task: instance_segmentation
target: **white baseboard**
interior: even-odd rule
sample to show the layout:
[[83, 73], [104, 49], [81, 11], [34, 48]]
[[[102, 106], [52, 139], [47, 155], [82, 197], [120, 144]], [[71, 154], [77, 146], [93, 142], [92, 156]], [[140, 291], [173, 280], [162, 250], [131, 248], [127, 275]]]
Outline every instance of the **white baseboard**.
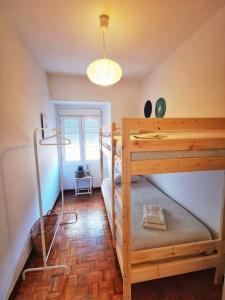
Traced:
[[28, 258], [30, 254], [32, 249], [32, 245], [30, 235], [26, 241], [23, 249], [21, 253], [18, 261], [16, 266], [14, 268], [15, 271], [14, 272], [13, 278], [10, 285], [7, 297], [5, 298], [8, 299], [21, 273]]

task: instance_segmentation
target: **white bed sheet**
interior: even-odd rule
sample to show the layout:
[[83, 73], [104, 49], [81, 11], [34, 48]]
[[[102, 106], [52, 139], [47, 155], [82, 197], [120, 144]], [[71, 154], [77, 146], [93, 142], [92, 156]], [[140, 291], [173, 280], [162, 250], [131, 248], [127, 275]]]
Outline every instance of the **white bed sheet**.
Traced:
[[111, 229], [112, 229], [112, 189], [111, 178], [104, 178], [102, 182], [101, 188], [104, 201], [108, 217]]

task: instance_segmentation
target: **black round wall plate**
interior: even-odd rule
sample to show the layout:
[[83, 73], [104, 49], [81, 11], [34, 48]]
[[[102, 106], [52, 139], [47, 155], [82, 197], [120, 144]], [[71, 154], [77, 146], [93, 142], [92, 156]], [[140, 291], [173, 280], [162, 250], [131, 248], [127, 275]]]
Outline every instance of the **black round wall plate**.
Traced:
[[149, 118], [151, 116], [152, 110], [152, 104], [150, 100], [147, 100], [144, 107], [144, 114], [145, 118]]

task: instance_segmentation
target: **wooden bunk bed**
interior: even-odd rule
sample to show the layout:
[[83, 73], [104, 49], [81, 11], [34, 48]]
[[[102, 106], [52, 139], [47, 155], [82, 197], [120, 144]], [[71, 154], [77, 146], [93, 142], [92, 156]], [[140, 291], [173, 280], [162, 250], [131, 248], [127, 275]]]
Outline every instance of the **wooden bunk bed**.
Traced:
[[[106, 147], [103, 142], [101, 148], [104, 153], [111, 155], [112, 171], [112, 212], [110, 212], [112, 221], [111, 225], [113, 240], [123, 278], [123, 300], [131, 300], [131, 284], [139, 282], [185, 273], [211, 268], [216, 268], [215, 277], [215, 283], [221, 282], [225, 264], [224, 248], [225, 230], [225, 195], [222, 203], [219, 235], [216, 239], [133, 251], [131, 245], [131, 185], [130, 178], [134, 175], [139, 175], [216, 170], [225, 170], [225, 118], [173, 118], [157, 119], [123, 118], [119, 138], [115, 123], [112, 124], [111, 136], [111, 147]], [[120, 191], [114, 183], [114, 166], [121, 170], [122, 178], [122, 183]], [[115, 207], [119, 205], [122, 211], [122, 222], [117, 216]], [[118, 242], [118, 235], [122, 243]]]

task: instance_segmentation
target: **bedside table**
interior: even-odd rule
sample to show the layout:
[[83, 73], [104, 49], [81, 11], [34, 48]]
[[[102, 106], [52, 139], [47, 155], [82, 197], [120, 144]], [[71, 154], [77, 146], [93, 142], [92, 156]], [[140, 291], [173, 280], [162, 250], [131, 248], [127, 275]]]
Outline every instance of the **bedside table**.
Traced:
[[86, 175], [85, 177], [79, 178], [75, 177], [74, 179], [75, 187], [75, 196], [87, 194], [92, 195], [92, 193], [93, 179], [91, 175]]

